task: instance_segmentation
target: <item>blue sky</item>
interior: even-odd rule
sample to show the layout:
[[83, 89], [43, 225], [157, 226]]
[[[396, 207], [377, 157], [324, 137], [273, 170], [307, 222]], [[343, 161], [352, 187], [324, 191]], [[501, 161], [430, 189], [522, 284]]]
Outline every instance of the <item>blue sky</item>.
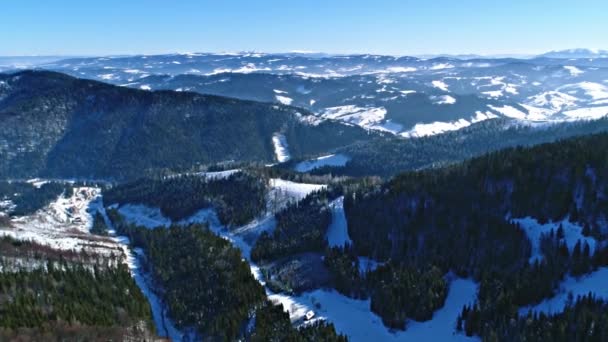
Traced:
[[544, 52], [550, 50], [580, 47], [608, 49], [608, 1], [602, 0], [527, 0], [439, 0], [433, 1], [385, 0], [186, 0], [4, 0], [0, 2], [0, 55], [94, 55], [181, 52], [255, 51], [276, 52], [307, 50], [334, 53], [374, 53], [404, 55], [438, 53], [523, 54]]

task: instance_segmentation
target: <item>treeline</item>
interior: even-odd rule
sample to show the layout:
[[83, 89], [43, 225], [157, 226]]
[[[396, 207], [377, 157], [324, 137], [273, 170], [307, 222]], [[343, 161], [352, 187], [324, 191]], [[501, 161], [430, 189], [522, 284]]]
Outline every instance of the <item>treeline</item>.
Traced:
[[292, 203], [275, 215], [277, 223], [276, 228], [273, 232], [263, 232], [256, 242], [251, 252], [251, 258], [255, 261], [269, 261], [286, 256], [304, 252], [322, 252], [327, 245], [326, 237], [326, 233], [331, 221], [331, 212], [328, 207], [330, 193], [326, 191], [321, 191], [309, 195], [300, 202]]
[[31, 214], [44, 207], [59, 197], [62, 193], [71, 194], [73, 185], [67, 183], [51, 182], [42, 184], [39, 188], [28, 182], [18, 182], [0, 181], [0, 201], [9, 200], [14, 204], [15, 208], [8, 213], [12, 216], [23, 216]]
[[574, 299], [570, 297], [563, 312], [551, 315], [543, 313], [533, 313], [517, 318], [499, 321], [491, 325], [483, 324], [483, 314], [478, 305], [463, 307], [462, 311], [457, 320], [457, 330], [464, 332], [468, 337], [478, 333], [487, 341], [604, 341], [608, 340], [608, 303], [604, 300], [596, 298], [591, 294]]
[[267, 302], [264, 306], [256, 311], [254, 329], [248, 338], [249, 341], [255, 342], [278, 341], [309, 342], [323, 341], [328, 342], [347, 342], [347, 337], [337, 334], [332, 324], [324, 321], [318, 321], [314, 323], [305, 325], [299, 328], [294, 328], [290, 321], [289, 314], [285, 312], [282, 305], [277, 305]]
[[194, 214], [199, 210], [211, 207], [215, 208], [222, 223], [229, 225], [241, 225], [250, 221], [265, 209], [265, 196], [267, 192], [267, 180], [244, 172], [238, 172], [226, 178], [208, 180], [202, 175], [194, 175], [176, 176], [164, 179], [143, 179], [109, 188], [104, 194], [104, 201], [105, 205], [132, 203], [158, 207], [164, 215], [177, 222]]
[[121, 339], [138, 331], [139, 337], [146, 336], [152, 331], [150, 305], [133, 280], [127, 267], [122, 264], [115, 268], [93, 268], [65, 262], [47, 262], [46, 269], [0, 273], [0, 339], [9, 339], [28, 336], [48, 337], [54, 339], [60, 339], [75, 335], [82, 340], [99, 338], [99, 334], [106, 334], [107, 338], [115, 337]]
[[231, 246], [230, 242], [215, 235], [206, 227], [201, 225], [175, 226], [165, 229], [148, 229], [126, 225], [116, 220], [116, 213], [111, 212], [110, 216], [121, 234], [128, 236], [133, 246], [144, 250], [147, 259], [146, 268], [152, 274], [161, 295], [168, 307], [171, 317], [180, 328], [193, 327], [202, 335], [223, 340], [231, 340], [238, 337], [251, 312], [261, 305], [265, 299], [265, 293], [262, 287], [253, 277], [249, 267], [242, 257], [239, 251]]
[[[281, 340], [284, 333], [295, 341], [314, 341], [316, 337], [326, 338], [331, 342], [336, 335], [333, 325], [323, 324], [299, 331], [293, 328], [283, 312], [283, 308], [269, 307], [264, 289], [260, 283], [254, 279], [249, 266], [244, 260], [239, 250], [233, 247], [230, 242], [213, 234], [207, 227], [201, 225], [175, 226], [165, 229], [148, 229], [126, 224], [116, 210], [109, 210], [108, 214], [115, 226], [121, 234], [128, 236], [133, 246], [144, 249], [146, 258], [145, 269], [152, 274], [163, 300], [168, 306], [170, 316], [179, 327], [194, 327], [204, 339], [215, 340], [235, 340], [252, 333], [256, 336], [262, 336], [268, 340]], [[251, 318], [259, 316], [263, 318], [256, 320], [254, 332], [247, 332], [246, 327]], [[263, 320], [271, 314], [273, 319]], [[281, 329], [274, 329], [277, 324]]]
[[102, 268], [112, 267], [122, 262], [122, 250], [118, 249], [115, 252], [108, 255], [102, 255], [94, 253], [87, 253], [86, 251], [60, 250], [54, 249], [48, 246], [29, 241], [17, 240], [7, 236], [0, 237], [0, 266], [3, 270], [12, 269], [22, 269], [29, 263], [35, 265], [44, 265], [47, 261], [60, 262], [66, 262], [70, 264], [95, 265]]
[[608, 131], [608, 117], [597, 120], [555, 124], [541, 128], [526, 125], [522, 125], [509, 118], [482, 121], [460, 130], [427, 137], [404, 139], [393, 137], [376, 138], [370, 141], [357, 143], [335, 150], [352, 158], [344, 167], [330, 167], [314, 170], [310, 173], [317, 174], [331, 173], [334, 175], [391, 177], [407, 170], [418, 170], [426, 168], [436, 168], [494, 151], [514, 146], [528, 146], [557, 141], [555, 140], [604, 132]]

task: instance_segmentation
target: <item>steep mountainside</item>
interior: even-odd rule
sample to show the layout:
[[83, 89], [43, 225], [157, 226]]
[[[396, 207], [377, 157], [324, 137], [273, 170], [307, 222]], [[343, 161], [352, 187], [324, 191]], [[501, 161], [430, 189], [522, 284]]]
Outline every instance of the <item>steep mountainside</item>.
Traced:
[[145, 91], [113, 86], [93, 81], [82, 80], [51, 72], [24, 71], [0, 76], [0, 177], [31, 177], [35, 176], [62, 177], [130, 178], [164, 168], [187, 169], [197, 165], [231, 160], [273, 162], [275, 158], [274, 134], [283, 134], [292, 156], [300, 156], [325, 152], [370, 137], [363, 129], [328, 121], [322, 123], [308, 119], [308, 113], [292, 107], [187, 93]]

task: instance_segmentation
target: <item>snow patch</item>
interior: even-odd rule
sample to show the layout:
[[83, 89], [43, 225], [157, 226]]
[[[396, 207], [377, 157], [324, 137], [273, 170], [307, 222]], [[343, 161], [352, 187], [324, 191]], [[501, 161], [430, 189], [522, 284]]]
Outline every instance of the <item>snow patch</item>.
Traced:
[[285, 96], [275, 95], [276, 100], [280, 102], [282, 104], [287, 105], [291, 105], [293, 101], [294, 100], [290, 98]]
[[433, 101], [434, 104], [439, 105], [455, 104], [456, 103], [456, 99], [453, 97], [449, 95], [444, 95], [440, 96], [432, 96], [430, 97], [431, 101]]
[[434, 80], [436, 81], [432, 81], [433, 88], [434, 87], [444, 91], [449, 92], [448, 85], [444, 82], [440, 80]]
[[564, 70], [565, 69], [570, 72], [571, 76], [575, 77], [580, 75], [584, 73], [585, 72], [575, 66], [564, 66]]
[[283, 134], [277, 133], [273, 135], [272, 140], [277, 160], [282, 163], [288, 161], [291, 157], [288, 148], [288, 144], [286, 138]]
[[320, 115], [323, 118], [343, 121], [367, 128], [373, 128], [375, 125], [380, 123], [385, 117], [388, 111], [383, 107], [359, 107], [355, 105], [346, 105], [344, 106], [330, 107], [325, 109]]

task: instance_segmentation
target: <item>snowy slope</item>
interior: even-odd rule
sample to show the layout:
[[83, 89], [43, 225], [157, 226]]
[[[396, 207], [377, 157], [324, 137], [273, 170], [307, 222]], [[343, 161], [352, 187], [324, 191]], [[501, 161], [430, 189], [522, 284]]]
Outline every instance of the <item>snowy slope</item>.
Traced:
[[329, 205], [332, 215], [332, 221], [328, 229], [327, 236], [328, 243], [330, 247], [335, 247], [337, 246], [342, 247], [346, 244], [353, 244], [348, 234], [348, 230], [347, 226], [346, 217], [344, 211], [344, 196], [342, 196], [337, 199], [331, 202]]
[[284, 162], [288, 161], [291, 157], [289, 153], [288, 146], [288, 144], [286, 138], [283, 134], [281, 134], [277, 133], [273, 135], [272, 140], [275, 152], [276, 157], [279, 162]]
[[93, 222], [93, 216], [101, 207], [101, 193], [99, 188], [87, 187], [76, 187], [71, 194], [64, 194], [44, 208], [31, 215], [11, 219], [11, 227], [0, 228], [0, 236], [9, 236], [15, 239], [32, 241], [59, 250], [72, 250], [104, 255], [119, 254], [122, 250], [118, 244], [110, 238], [94, 235], [90, 233]]

